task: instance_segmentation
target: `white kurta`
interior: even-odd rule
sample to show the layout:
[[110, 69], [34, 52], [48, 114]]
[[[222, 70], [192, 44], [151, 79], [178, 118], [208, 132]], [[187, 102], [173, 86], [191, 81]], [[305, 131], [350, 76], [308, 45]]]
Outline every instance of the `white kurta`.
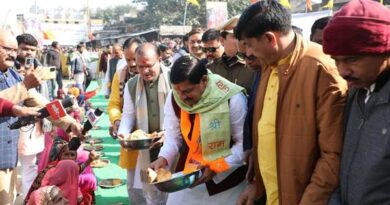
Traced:
[[[234, 143], [231, 149], [231, 155], [225, 158], [225, 161], [230, 165], [230, 169], [223, 173], [217, 174], [213, 179], [215, 183], [219, 183], [227, 177], [231, 173], [243, 164], [244, 153], [243, 150], [243, 131], [244, 123], [247, 111], [247, 98], [241, 93], [232, 96], [229, 103], [230, 111], [230, 119], [232, 140]], [[192, 189], [187, 189], [169, 194], [168, 197], [167, 205], [184, 204], [188, 205], [192, 204], [196, 205], [207, 204], [224, 204], [222, 205], [236, 204], [238, 197], [245, 187], [245, 181], [237, 186], [223, 192], [210, 197], [207, 191], [205, 184], [202, 184]], [[167, 98], [164, 110], [165, 118], [164, 117], [165, 139], [164, 144], [160, 151], [159, 155], [165, 158], [168, 162], [169, 166], [171, 166], [179, 152], [179, 150], [183, 142], [183, 140], [180, 129], [180, 120], [176, 117], [172, 103], [172, 93], [170, 93]]]
[[[128, 91], [128, 84], [126, 84], [125, 87], [123, 96], [124, 104], [123, 102], [122, 115], [120, 125], [118, 129], [118, 134], [128, 135], [133, 129], [135, 127], [136, 121], [136, 112], [134, 108], [134, 104]], [[140, 170], [141, 164], [140, 155], [138, 155], [135, 173], [134, 182], [131, 183], [133, 183], [133, 187], [138, 189], [142, 189], [142, 184], [140, 178]], [[140, 152], [145, 152], [144, 150], [140, 150]], [[150, 152], [147, 149], [146, 152]], [[127, 179], [130, 180], [132, 179]]]
[[[110, 93], [110, 91], [107, 85], [112, 83], [110, 77], [110, 67], [108, 62], [107, 69], [107, 70], [104, 77], [102, 84], [103, 84], [103, 88], [102, 89], [103, 95], [109, 95]], [[127, 64], [126, 59], [123, 58], [119, 60], [116, 66], [116, 73], [119, 70], [124, 68]]]
[[[151, 204], [156, 205], [165, 204], [166, 194], [160, 192], [154, 186], [142, 183], [140, 179], [141, 179], [140, 174], [141, 169], [146, 170], [151, 162], [150, 163], [150, 158], [149, 149], [139, 150], [135, 171], [134, 178], [128, 178], [128, 183], [133, 183], [133, 189], [143, 189], [146, 200], [148, 205]], [[121, 122], [118, 130], [118, 134], [128, 135], [136, 125], [136, 112], [135, 108], [134, 103], [131, 98], [131, 96], [128, 90], [128, 84], [126, 84], [124, 91], [123, 97], [124, 101], [123, 106]], [[134, 194], [137, 190], [133, 190]]]

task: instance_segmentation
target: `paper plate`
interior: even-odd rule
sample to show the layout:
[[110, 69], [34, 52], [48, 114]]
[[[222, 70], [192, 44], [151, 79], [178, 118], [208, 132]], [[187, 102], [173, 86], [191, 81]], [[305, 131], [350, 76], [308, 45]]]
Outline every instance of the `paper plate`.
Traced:
[[105, 153], [100, 151], [98, 151], [95, 153], [101, 157], [104, 157], [105, 155]]
[[86, 143], [90, 144], [92, 142], [95, 144], [99, 144], [103, 142], [104, 140], [101, 138], [91, 138], [89, 139], [88, 140], [87, 138]]
[[84, 145], [84, 150], [89, 151], [95, 150], [96, 151], [101, 151], [103, 149], [103, 145], [94, 145], [93, 147], [90, 145]]
[[91, 129], [94, 130], [100, 130], [102, 128], [99, 126], [95, 126]]
[[108, 178], [110, 179], [105, 179], [99, 182], [99, 186], [103, 188], [113, 188], [121, 186], [124, 184], [124, 181], [120, 179], [116, 178]]
[[107, 166], [109, 166], [107, 165], [111, 162], [107, 159], [97, 159], [99, 160], [94, 160], [90, 165], [91, 167], [96, 168], [103, 168]]

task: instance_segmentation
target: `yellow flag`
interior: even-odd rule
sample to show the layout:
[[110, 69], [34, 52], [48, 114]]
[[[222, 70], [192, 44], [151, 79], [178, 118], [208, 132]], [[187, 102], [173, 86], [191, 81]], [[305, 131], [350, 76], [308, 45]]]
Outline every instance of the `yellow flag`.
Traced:
[[279, 0], [279, 3], [285, 7], [289, 9], [291, 9], [291, 4], [290, 6], [289, 0]]
[[327, 8], [332, 9], [333, 8], [334, 0], [329, 0], [327, 4], [322, 7], [323, 8]]
[[187, 3], [193, 4], [194, 5], [200, 7], [200, 5], [198, 1], [199, 0], [187, 0]]

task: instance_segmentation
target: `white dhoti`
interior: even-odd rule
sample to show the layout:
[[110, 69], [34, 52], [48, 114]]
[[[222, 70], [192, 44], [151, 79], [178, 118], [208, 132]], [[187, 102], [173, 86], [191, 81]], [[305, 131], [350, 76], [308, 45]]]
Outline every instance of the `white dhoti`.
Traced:
[[135, 182], [135, 176], [136, 170], [134, 169], [128, 169], [127, 172], [127, 188], [129, 199], [130, 204], [143, 205], [147, 204], [146, 203], [146, 201], [143, 195], [143, 192], [141, 188], [135, 188], [134, 184]]
[[138, 155], [136, 167], [135, 171], [134, 184], [133, 188], [136, 189], [142, 189], [146, 200], [147, 205], [165, 205], [166, 203], [167, 197], [167, 193], [160, 192], [155, 186], [143, 183], [141, 181], [140, 173], [141, 169], [146, 170], [149, 166], [151, 162], [150, 161], [150, 155], [149, 150], [140, 150]]
[[83, 86], [84, 81], [84, 77], [85, 77], [83, 72], [76, 74], [74, 74], [74, 78], [75, 82], [78, 86]]
[[22, 190], [24, 198], [25, 198], [30, 188], [38, 173], [38, 167], [36, 163], [37, 157], [36, 159], [36, 155], [20, 155], [19, 158], [19, 160], [21, 164], [22, 187]]

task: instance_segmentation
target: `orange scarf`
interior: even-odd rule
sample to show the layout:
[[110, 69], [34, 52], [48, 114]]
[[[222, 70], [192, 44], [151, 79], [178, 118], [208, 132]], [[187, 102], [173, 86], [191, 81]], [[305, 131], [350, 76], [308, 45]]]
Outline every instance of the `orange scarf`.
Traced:
[[[184, 139], [186, 143], [189, 148], [189, 151], [186, 160], [183, 172], [184, 174], [192, 172], [196, 170], [199, 164], [203, 166], [208, 166], [213, 172], [220, 173], [228, 170], [229, 166], [226, 162], [224, 158], [222, 157], [216, 160], [210, 161], [204, 159], [202, 155], [202, 148], [200, 140], [200, 117], [198, 113], [195, 114], [195, 118], [193, 126], [190, 119], [190, 114], [182, 109], [181, 110], [180, 125], [182, 134]], [[191, 132], [192, 126], [193, 128], [192, 133]], [[191, 134], [191, 138], [190, 135]]]

